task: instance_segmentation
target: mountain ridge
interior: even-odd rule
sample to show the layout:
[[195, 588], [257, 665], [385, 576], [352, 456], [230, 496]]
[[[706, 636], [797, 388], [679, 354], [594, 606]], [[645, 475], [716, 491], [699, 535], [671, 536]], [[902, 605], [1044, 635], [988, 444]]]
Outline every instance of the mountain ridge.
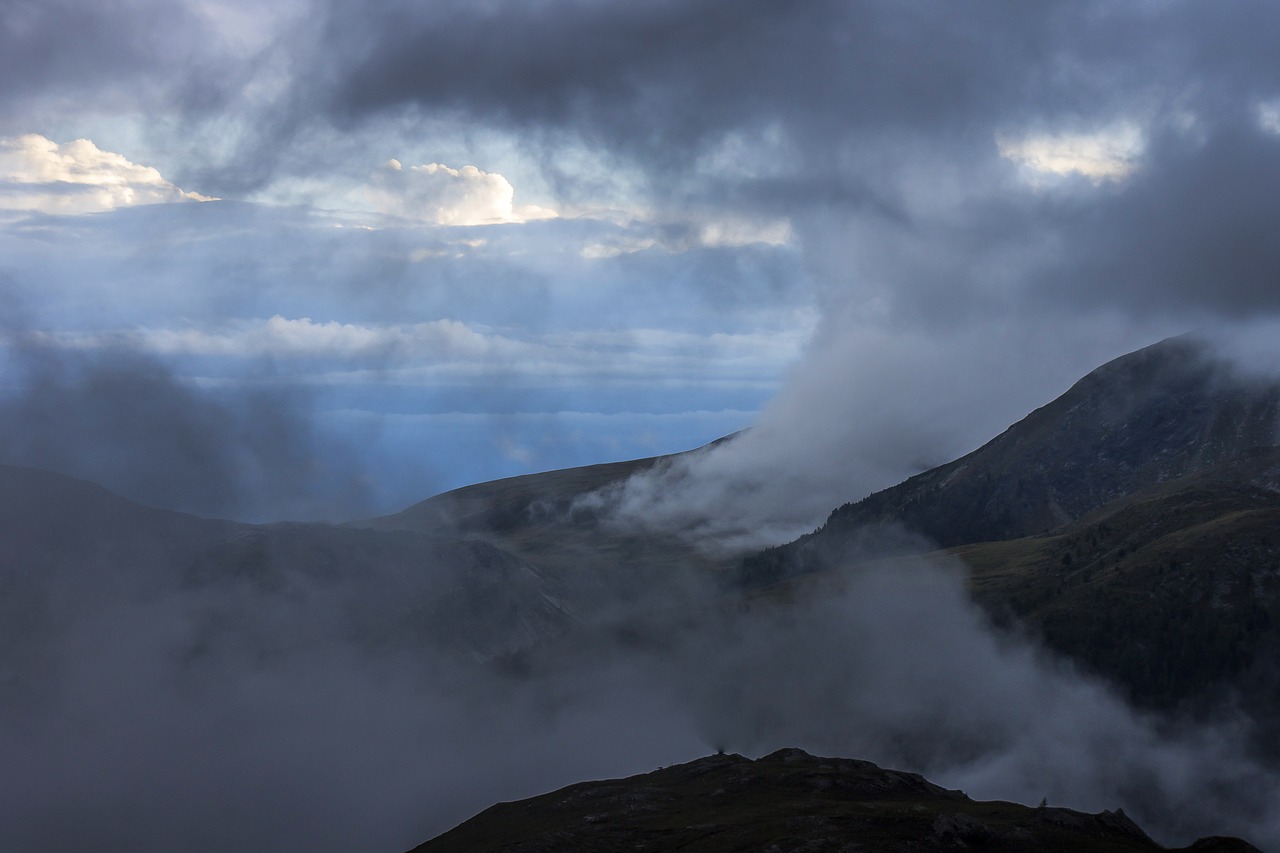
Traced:
[[[517, 802], [497, 804], [439, 836], [412, 849], [409, 853], [449, 853], [499, 849], [513, 853], [574, 853], [578, 851], [672, 851], [726, 853], [766, 850], [787, 851], [950, 851], [974, 848], [992, 851], [1054, 850], [1058, 853], [1153, 853], [1170, 849], [1156, 843], [1121, 810], [1092, 814], [1044, 805], [1036, 808], [1009, 802], [971, 800], [962, 792], [945, 789], [917, 774], [885, 769], [864, 760], [818, 757], [792, 747], [753, 760], [736, 754], [720, 754], [622, 779], [580, 783]], [[1261, 853], [1239, 838], [1209, 837], [1179, 850], [1206, 853]]]
[[[844, 540], [855, 531], [901, 525], [939, 548], [1044, 534], [1128, 494], [1280, 443], [1280, 383], [1236, 376], [1224, 362], [1214, 358], [1207, 342], [1179, 335], [1117, 358], [1090, 372], [1059, 397], [1032, 412], [973, 452], [834, 510], [822, 526], [796, 540], [746, 557], [739, 568], [744, 584], [765, 586], [786, 576], [816, 570], [840, 552]], [[1280, 490], [1280, 469], [1267, 482]]]

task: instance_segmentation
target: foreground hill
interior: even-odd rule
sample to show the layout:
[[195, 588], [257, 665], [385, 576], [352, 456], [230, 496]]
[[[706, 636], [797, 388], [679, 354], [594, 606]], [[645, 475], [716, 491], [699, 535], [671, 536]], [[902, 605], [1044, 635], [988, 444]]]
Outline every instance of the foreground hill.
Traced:
[[[958, 850], [1141, 853], [1164, 850], [1120, 811], [1092, 815], [1062, 808], [1033, 808], [1008, 802], [980, 802], [930, 783], [919, 775], [883, 769], [870, 762], [812, 756], [798, 749], [785, 749], [753, 761], [738, 755], [716, 755], [624, 779], [582, 783], [523, 801], [495, 805], [448, 832], [413, 849], [412, 853], [444, 853], [498, 849], [514, 853], [569, 853], [573, 851], [674, 851], [720, 853], [731, 851], [951, 851]], [[1247, 853], [1258, 849], [1235, 838], [1206, 838], [1183, 850], [1201, 853]]]

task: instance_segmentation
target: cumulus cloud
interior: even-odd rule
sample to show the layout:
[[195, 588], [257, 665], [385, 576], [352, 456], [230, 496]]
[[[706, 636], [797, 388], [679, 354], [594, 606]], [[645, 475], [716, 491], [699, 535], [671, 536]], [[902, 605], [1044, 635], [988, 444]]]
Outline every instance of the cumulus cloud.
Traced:
[[534, 205], [514, 206], [514, 188], [504, 176], [495, 172], [485, 172], [470, 164], [457, 169], [439, 163], [405, 166], [393, 158], [377, 173], [369, 191], [370, 198], [381, 212], [410, 220], [439, 225], [467, 226], [522, 222], [556, 217], [555, 211]]
[[165, 179], [155, 168], [134, 163], [119, 154], [101, 150], [90, 140], [81, 138], [61, 145], [36, 133], [0, 139], [0, 208], [56, 214], [79, 214], [105, 211], [127, 206], [182, 201], [211, 201], [210, 197], [181, 189]]

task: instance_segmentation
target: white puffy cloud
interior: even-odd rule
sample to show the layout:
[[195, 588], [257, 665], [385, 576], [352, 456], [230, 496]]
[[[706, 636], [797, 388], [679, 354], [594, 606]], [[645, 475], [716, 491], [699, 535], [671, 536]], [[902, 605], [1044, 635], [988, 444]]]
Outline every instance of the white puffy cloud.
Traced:
[[0, 209], [31, 211], [55, 214], [79, 214], [105, 211], [127, 206], [191, 200], [196, 201], [213, 200], [198, 193], [184, 191], [165, 179], [155, 168], [134, 163], [119, 154], [101, 150], [90, 140], [81, 138], [61, 145], [37, 133], [0, 138]]
[[502, 174], [486, 172], [470, 164], [457, 169], [438, 163], [405, 167], [397, 160], [391, 159], [377, 173], [368, 191], [373, 204], [383, 213], [431, 224], [465, 226], [519, 222], [556, 217], [556, 213], [550, 209], [531, 205], [515, 207], [513, 186]]
[[1027, 176], [1033, 183], [1046, 176], [1080, 175], [1097, 183], [1120, 180], [1131, 173], [1144, 147], [1143, 133], [1136, 125], [1125, 123], [1087, 133], [1034, 134], [1016, 138], [997, 136], [997, 144], [1001, 156], [1016, 162], [1027, 170]]

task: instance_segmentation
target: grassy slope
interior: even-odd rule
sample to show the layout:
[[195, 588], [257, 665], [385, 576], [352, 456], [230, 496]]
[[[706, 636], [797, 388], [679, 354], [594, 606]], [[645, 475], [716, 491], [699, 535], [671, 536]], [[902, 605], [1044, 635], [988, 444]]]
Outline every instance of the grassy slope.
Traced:
[[650, 576], [659, 577], [674, 566], [716, 570], [727, 566], [729, 559], [711, 559], [675, 535], [659, 531], [631, 529], [615, 525], [582, 500], [585, 496], [620, 486], [630, 476], [669, 464], [684, 453], [526, 475], [465, 487], [430, 498], [396, 514], [358, 523], [378, 529], [448, 532], [481, 539], [532, 563], [551, 577], [591, 584], [590, 574], [606, 571], [640, 580]]
[[1202, 474], [1162, 485], [1118, 501], [1051, 535], [962, 546], [950, 550], [970, 567], [973, 596], [998, 618], [1011, 616], [1041, 634], [1047, 644], [1126, 688], [1133, 699], [1150, 706], [1169, 707], [1228, 685], [1255, 691], [1271, 676], [1265, 670], [1280, 627], [1280, 495], [1250, 486], [1220, 482]]

